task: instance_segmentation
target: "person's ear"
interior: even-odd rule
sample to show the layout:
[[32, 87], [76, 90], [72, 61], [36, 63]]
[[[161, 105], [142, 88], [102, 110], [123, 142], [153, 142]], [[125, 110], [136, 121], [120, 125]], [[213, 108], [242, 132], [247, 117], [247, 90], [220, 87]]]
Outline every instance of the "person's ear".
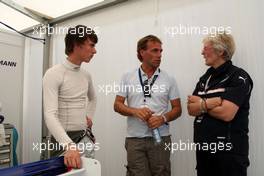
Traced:
[[83, 45], [81, 44], [76, 44], [77, 47], [81, 49]]
[[140, 53], [142, 59], [143, 54], [144, 56], [145, 50], [141, 49], [139, 53]]
[[74, 50], [78, 50], [82, 48], [82, 46], [81, 45], [76, 43], [75, 45], [74, 43]]
[[218, 55], [218, 56], [223, 57], [224, 57], [225, 51], [223, 50], [219, 50], [221, 51], [217, 51]]

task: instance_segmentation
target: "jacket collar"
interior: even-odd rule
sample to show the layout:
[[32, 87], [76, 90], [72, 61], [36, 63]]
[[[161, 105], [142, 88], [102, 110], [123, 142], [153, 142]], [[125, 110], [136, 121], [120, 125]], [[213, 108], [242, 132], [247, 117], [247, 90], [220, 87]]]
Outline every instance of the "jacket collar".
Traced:
[[212, 76], [216, 77], [222, 73], [226, 72], [227, 69], [232, 65], [232, 61], [230, 60], [228, 61], [227, 61], [215, 69], [216, 68], [211, 67], [207, 70], [206, 74], [212, 75]]

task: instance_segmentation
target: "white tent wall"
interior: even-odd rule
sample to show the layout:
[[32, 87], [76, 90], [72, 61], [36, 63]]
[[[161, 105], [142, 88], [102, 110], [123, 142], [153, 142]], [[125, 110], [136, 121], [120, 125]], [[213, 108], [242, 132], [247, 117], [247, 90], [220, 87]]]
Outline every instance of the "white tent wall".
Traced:
[[[26, 163], [40, 160], [40, 155], [39, 146], [41, 142], [42, 122], [42, 81], [43, 59], [43, 45], [40, 41], [36, 41], [28, 38], [26, 38], [25, 43], [25, 52], [24, 75], [24, 85], [23, 96], [24, 94], [23, 103], [23, 143], [22, 162]], [[39, 147], [33, 147], [37, 145]], [[39, 37], [38, 35], [34, 37]]]
[[[83, 24], [94, 27], [99, 27], [99, 42], [97, 45], [97, 53], [91, 62], [82, 66], [92, 74], [97, 93], [98, 101], [97, 110], [94, 119], [94, 131], [100, 144], [100, 149], [96, 154], [96, 158], [102, 163], [102, 175], [107, 176], [118, 176], [125, 175], [126, 153], [124, 147], [124, 143], [126, 132], [126, 118], [119, 115], [113, 111], [113, 104], [115, 96], [113, 92], [107, 94], [98, 87], [102, 86], [118, 84], [123, 73], [138, 67], [140, 64], [136, 56], [136, 44], [139, 38], [149, 34], [156, 34], [162, 39], [164, 52], [163, 53], [161, 68], [175, 76], [178, 84], [181, 96], [183, 111], [181, 118], [171, 123], [171, 127], [172, 141], [179, 144], [181, 142], [192, 142], [193, 134], [193, 118], [189, 117], [186, 110], [186, 99], [187, 95], [191, 94], [198, 79], [205, 70], [203, 57], [200, 55], [202, 46], [202, 39], [204, 35], [192, 34], [187, 34], [183, 35], [179, 34], [173, 36], [169, 34], [168, 28], [181, 25], [205, 27], [218, 26], [230, 27], [237, 45], [237, 50], [232, 60], [237, 65], [242, 67], [249, 72], [255, 82], [251, 100], [250, 125], [250, 155], [251, 165], [249, 168], [249, 176], [259, 176], [264, 173], [263, 162], [263, 149], [264, 145], [263, 130], [264, 120], [262, 117], [264, 111], [262, 103], [264, 82], [262, 78], [263, 72], [263, 62], [264, 53], [262, 48], [264, 39], [262, 32], [264, 30], [263, 15], [264, 2], [261, 0], [224, 0], [220, 1], [216, 0], [202, 0], [198, 1], [192, 0], [166, 0], [162, 1], [150, 0], [133, 0], [102, 10], [61, 23], [58, 27], [73, 26], [79, 24]], [[172, 168], [172, 175], [189, 176], [195, 175], [195, 151], [182, 151], [178, 150], [171, 154]], [[52, 35], [52, 60], [53, 64], [60, 63], [65, 59], [63, 35]]]
[[21, 136], [22, 128], [22, 122], [23, 118], [22, 114], [23, 90], [23, 86], [24, 56], [23, 58], [24, 52], [24, 38], [12, 32], [7, 32], [1, 29], [0, 34], [0, 63], [1, 61], [0, 68], [0, 91], [1, 89], [0, 96], [0, 101], [2, 105], [2, 113], [5, 117], [4, 123], [9, 123], [13, 125], [17, 129], [18, 135], [17, 152], [18, 160], [20, 160], [21, 151], [21, 147], [22, 141], [21, 143], [22, 134]]
[[[40, 159], [40, 152], [33, 146], [41, 142], [42, 120], [42, 84], [43, 50], [43, 45], [41, 42], [26, 38], [16, 33], [8, 31], [2, 30], [0, 32], [1, 64], [0, 74], [1, 86], [0, 101], [2, 104], [2, 112], [5, 117], [4, 123], [9, 123], [15, 126], [18, 132], [17, 156], [19, 164], [37, 161]], [[4, 61], [17, 63], [15, 67], [2, 64]]]

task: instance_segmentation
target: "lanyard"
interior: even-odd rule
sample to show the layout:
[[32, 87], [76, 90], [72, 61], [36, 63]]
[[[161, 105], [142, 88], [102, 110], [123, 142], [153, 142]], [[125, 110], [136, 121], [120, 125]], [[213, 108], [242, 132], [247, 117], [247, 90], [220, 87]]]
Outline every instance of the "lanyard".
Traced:
[[204, 92], [206, 92], [208, 88], [208, 85], [212, 75], [210, 75], [206, 82], [204, 90]]
[[[139, 67], [138, 72], [140, 82], [143, 92], [144, 98], [144, 102], [146, 101], [145, 98], [147, 97], [151, 97], [151, 93], [150, 95], [151, 89], [152, 87], [159, 75], [154, 75], [154, 76], [151, 83], [150, 82], [150, 86], [148, 83], [148, 79], [144, 81], [144, 84], [143, 82], [140, 68]], [[158, 69], [159, 74], [160, 73], [160, 69]]]

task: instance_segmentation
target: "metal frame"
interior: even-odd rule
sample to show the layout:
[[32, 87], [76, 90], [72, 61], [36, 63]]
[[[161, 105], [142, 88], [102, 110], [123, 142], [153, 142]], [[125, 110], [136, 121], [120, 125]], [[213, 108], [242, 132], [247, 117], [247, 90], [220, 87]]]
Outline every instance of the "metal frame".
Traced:
[[6, 5], [15, 10], [33, 19], [41, 23], [44, 23], [45, 24], [47, 20], [44, 16], [39, 16], [41, 15], [37, 14], [30, 10], [16, 3], [11, 0], [0, 0], [0, 2], [1, 2]]

